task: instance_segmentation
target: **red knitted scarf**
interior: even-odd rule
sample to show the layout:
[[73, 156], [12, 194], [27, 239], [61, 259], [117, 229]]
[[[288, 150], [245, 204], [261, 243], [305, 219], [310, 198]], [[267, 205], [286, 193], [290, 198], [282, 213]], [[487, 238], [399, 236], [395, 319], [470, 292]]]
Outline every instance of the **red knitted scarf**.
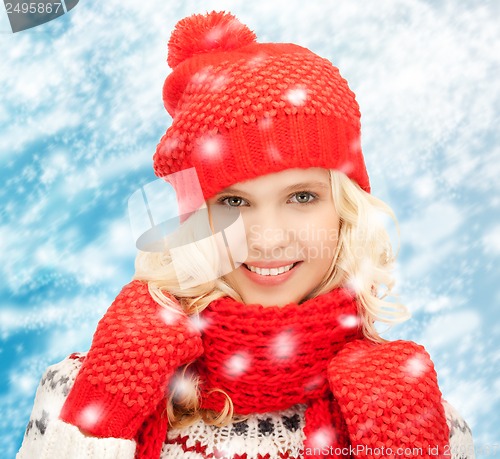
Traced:
[[324, 436], [337, 431], [337, 444], [346, 445], [347, 433], [338, 409], [334, 409], [327, 376], [327, 366], [332, 357], [350, 341], [362, 337], [358, 325], [356, 300], [347, 289], [336, 289], [328, 293], [306, 301], [301, 304], [291, 303], [283, 307], [266, 307], [256, 304], [242, 304], [228, 297], [213, 301], [202, 315], [207, 323], [203, 331], [203, 341], [206, 352], [195, 364], [202, 381], [202, 407], [220, 411], [224, 405], [225, 397], [219, 392], [208, 393], [211, 388], [223, 389], [231, 398], [236, 414], [262, 413], [285, 409], [295, 404], [306, 403], [306, 446], [314, 443], [314, 431]]

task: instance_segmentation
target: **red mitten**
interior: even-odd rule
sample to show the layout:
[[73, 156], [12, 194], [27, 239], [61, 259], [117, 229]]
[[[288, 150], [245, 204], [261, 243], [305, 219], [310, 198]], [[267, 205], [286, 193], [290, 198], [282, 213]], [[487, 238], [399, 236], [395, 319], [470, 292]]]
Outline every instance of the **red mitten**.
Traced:
[[149, 294], [146, 282], [134, 281], [124, 287], [99, 323], [90, 348], [60, 414], [62, 420], [77, 426], [85, 432], [98, 437], [134, 438], [142, 423], [159, 409], [159, 403], [165, 403], [166, 391], [169, 380], [177, 368], [194, 360], [203, 353], [200, 333], [180, 308], [178, 313], [157, 304]]
[[346, 345], [331, 361], [328, 368], [328, 377], [331, 389], [338, 402], [349, 432], [349, 437], [355, 458], [391, 458], [398, 457], [428, 459], [438, 459], [447, 457], [449, 441], [449, 429], [447, 425], [434, 365], [424, 347], [413, 342], [399, 340], [376, 345], [364, 340], [356, 340]]

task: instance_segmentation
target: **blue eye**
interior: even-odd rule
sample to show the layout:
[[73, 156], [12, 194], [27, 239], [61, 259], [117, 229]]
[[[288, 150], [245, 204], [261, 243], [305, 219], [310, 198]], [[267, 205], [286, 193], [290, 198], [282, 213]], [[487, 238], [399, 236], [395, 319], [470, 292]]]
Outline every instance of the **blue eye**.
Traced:
[[308, 204], [312, 203], [316, 200], [318, 196], [316, 194], [309, 192], [304, 191], [302, 192], [298, 192], [293, 195], [293, 197], [297, 198], [297, 203], [302, 204]]

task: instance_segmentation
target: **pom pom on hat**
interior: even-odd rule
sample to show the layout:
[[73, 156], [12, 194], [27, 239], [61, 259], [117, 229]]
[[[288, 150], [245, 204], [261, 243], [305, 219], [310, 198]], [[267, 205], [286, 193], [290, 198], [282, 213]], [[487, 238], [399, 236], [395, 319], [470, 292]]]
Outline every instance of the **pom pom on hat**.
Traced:
[[214, 51], [229, 51], [256, 42], [256, 35], [245, 25], [240, 22], [236, 17], [229, 13], [214, 11], [205, 15], [198, 14], [187, 17], [178, 22], [172, 34], [168, 44], [168, 65], [173, 69], [182, 62], [197, 54], [201, 54]]

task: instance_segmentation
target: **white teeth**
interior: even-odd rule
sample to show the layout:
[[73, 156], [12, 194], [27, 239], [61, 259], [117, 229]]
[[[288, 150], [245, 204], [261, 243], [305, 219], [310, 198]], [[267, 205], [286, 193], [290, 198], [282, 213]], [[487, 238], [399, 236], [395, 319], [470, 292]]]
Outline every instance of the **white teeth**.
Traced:
[[278, 268], [270, 268], [272, 269], [264, 268], [260, 268], [249, 265], [245, 265], [249, 268], [248, 269], [260, 275], [267, 276], [275, 276], [281, 274], [290, 270], [294, 265], [294, 263], [292, 263], [292, 264]]

